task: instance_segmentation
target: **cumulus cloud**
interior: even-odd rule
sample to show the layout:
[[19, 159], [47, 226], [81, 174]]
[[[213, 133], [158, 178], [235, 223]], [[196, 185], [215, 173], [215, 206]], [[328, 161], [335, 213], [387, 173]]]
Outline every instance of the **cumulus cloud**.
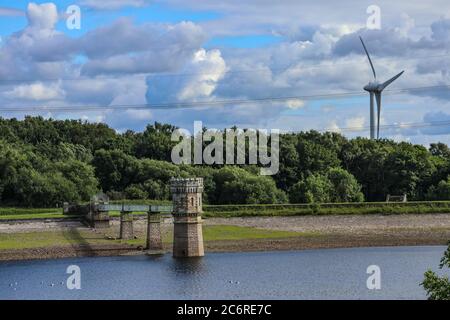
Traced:
[[[206, 35], [201, 28], [191, 22], [182, 22], [172, 25], [151, 24], [135, 25], [128, 19], [120, 19], [109, 26], [100, 28], [88, 33], [80, 42], [81, 49], [89, 59], [82, 69], [82, 74], [89, 75], [112, 73], [148, 73], [174, 71], [181, 67], [194, 52], [199, 49], [206, 39]], [[115, 41], [110, 41], [113, 33]]]
[[[199, 49], [206, 38], [201, 28], [190, 22], [182, 22], [174, 24], [148, 23], [137, 25], [128, 19], [119, 19], [111, 24], [94, 30], [78, 38], [70, 38], [55, 29], [58, 18], [58, 13], [55, 5], [51, 3], [41, 5], [29, 3], [26, 14], [28, 24], [24, 29], [5, 38], [0, 50], [0, 57], [3, 63], [0, 67], [0, 80], [12, 80], [9, 86], [3, 86], [0, 94], [5, 100], [5, 106], [18, 104], [12, 100], [44, 101], [61, 106], [95, 105], [104, 106], [123, 104], [145, 104], [147, 88], [145, 77], [138, 74], [156, 72], [173, 72], [182, 67]], [[124, 128], [128, 125], [135, 128], [135, 123], [142, 124], [150, 119], [151, 113], [145, 109], [137, 111], [130, 109], [112, 112], [107, 109], [99, 115], [97, 111], [92, 113], [92, 119], [103, 119]], [[205, 78], [202, 90], [208, 90], [207, 83], [215, 78], [215, 72], [209, 69], [207, 61], [201, 71], [209, 71], [211, 79]], [[72, 58], [82, 54], [87, 59], [80, 63], [75, 63]], [[71, 79], [55, 84], [40, 79], [60, 79]], [[216, 53], [208, 53], [206, 60], [214, 60]], [[73, 116], [81, 116], [74, 107]], [[109, 75], [105, 77], [98, 77], [99, 73]], [[21, 79], [28, 83], [21, 84]], [[116, 37], [111, 41], [112, 34]]]
[[365, 121], [365, 117], [363, 116], [360, 116], [356, 117], [352, 117], [348, 119], [347, 119], [345, 124], [347, 128], [356, 129], [360, 129], [364, 128]]
[[[290, 0], [283, 2], [252, 0], [244, 2], [235, 0], [213, 1], [169, 0], [166, 5], [193, 10], [207, 10], [221, 14], [216, 18], [197, 22], [159, 23], [148, 22], [138, 23], [124, 17], [74, 38], [57, 31], [58, 13], [53, 4], [29, 4], [26, 14], [28, 24], [24, 29], [3, 38], [0, 48], [0, 80], [15, 80], [0, 86], [0, 100], [6, 106], [14, 100], [44, 101], [48, 104], [102, 106], [140, 104], [158, 104], [170, 102], [211, 102], [210, 108], [191, 108], [188, 113], [183, 110], [107, 109], [89, 114], [73, 111], [73, 116], [91, 117], [92, 121], [105, 121], [120, 130], [128, 128], [142, 129], [148, 121], [158, 120], [183, 126], [195, 120], [203, 120], [206, 125], [217, 127], [236, 125], [297, 130], [330, 126], [335, 130], [346, 127], [362, 127], [368, 120], [368, 100], [323, 98], [320, 102], [301, 97], [351, 92], [363, 93], [362, 88], [372, 78], [367, 60], [357, 36], [363, 36], [370, 51], [380, 80], [388, 79], [404, 69], [405, 73], [390, 89], [442, 85], [442, 88], [414, 90], [384, 101], [383, 116], [387, 124], [405, 124], [382, 132], [404, 138], [408, 133], [416, 139], [433, 131], [406, 127], [408, 122], [426, 121], [431, 117], [446, 117], [445, 108], [450, 107], [450, 90], [443, 90], [450, 80], [450, 66], [445, 55], [450, 46], [450, 17], [438, 18], [447, 4], [444, 0], [433, 0], [424, 12], [423, 5], [411, 4], [407, 7], [390, 1], [381, 1], [383, 20], [381, 30], [365, 30], [366, 13], [364, 4], [356, 5], [346, 0], [335, 3], [326, 2], [328, 10], [323, 11], [324, 0], [309, 3]], [[263, 48], [204, 48], [206, 40], [219, 35], [275, 35], [280, 42]], [[85, 0], [78, 3], [97, 10], [104, 10], [144, 6], [150, 2], [143, 0], [127, 0], [105, 1]], [[230, 99], [263, 99], [253, 102], [220, 105], [214, 101]], [[267, 97], [291, 97], [283, 101], [263, 101]], [[68, 78], [73, 80], [57, 82], [38, 80]], [[432, 109], [434, 115], [425, 115]]]
[[64, 98], [65, 94], [63, 90], [60, 88], [60, 84], [45, 85], [41, 83], [34, 83], [36, 84], [24, 85], [20, 85], [15, 87], [10, 91], [5, 92], [4, 96], [9, 99], [15, 99], [30, 100], [39, 101], [60, 99]]
[[226, 70], [226, 65], [219, 50], [213, 50], [207, 51], [203, 48], [193, 53], [189, 62], [187, 62], [182, 72], [184, 76], [176, 78], [168, 77], [148, 76], [147, 83], [149, 88], [147, 94], [147, 99], [150, 104], [155, 103], [180, 102], [187, 101], [203, 101], [212, 99], [213, 95], [218, 83], [224, 75]]
[[35, 4], [37, 3], [29, 3], [27, 9], [26, 15], [29, 23], [29, 28], [36, 28], [46, 30], [53, 29], [58, 20], [58, 14], [56, 5], [53, 3]]
[[303, 100], [299, 99], [288, 99], [286, 102], [287, 107], [290, 109], [299, 109], [304, 107], [305, 106], [305, 102]]

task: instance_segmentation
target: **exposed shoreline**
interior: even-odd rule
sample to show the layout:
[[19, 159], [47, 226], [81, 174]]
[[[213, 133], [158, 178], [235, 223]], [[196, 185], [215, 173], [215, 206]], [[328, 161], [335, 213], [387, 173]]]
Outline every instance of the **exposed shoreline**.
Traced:
[[[437, 214], [435, 215], [420, 215], [328, 216], [269, 217], [235, 218], [215, 218], [205, 219], [205, 226], [227, 225], [268, 230], [298, 232], [298, 236], [279, 238], [209, 240], [205, 242], [205, 252], [241, 252], [316, 249], [335, 248], [430, 245], [446, 245], [450, 239], [450, 214]], [[50, 245], [43, 247], [15, 249], [0, 249], [0, 261], [11, 261], [41, 259], [52, 259], [87, 256], [114, 256], [140, 254], [147, 254], [141, 245], [121, 243], [111, 243], [107, 242], [99, 244]], [[12, 234], [28, 232], [71, 229], [73, 228], [98, 235], [99, 231], [92, 230], [76, 222], [63, 221], [59, 222], [43, 222], [0, 224], [0, 233]], [[135, 231], [139, 238], [144, 239], [146, 222], [143, 218], [135, 221]], [[171, 237], [168, 233], [172, 227], [170, 220], [166, 220], [161, 226], [166, 235], [166, 239]], [[164, 241], [164, 253], [171, 254], [171, 242]], [[118, 221], [114, 220], [110, 229], [110, 234], [117, 233]]]
[[[275, 239], [255, 239], [211, 241], [205, 242], [205, 254], [216, 252], [242, 252], [298, 250], [362, 247], [403, 246], [446, 245], [450, 237], [450, 229], [449, 231], [430, 234], [418, 233], [406, 233], [402, 232], [395, 235], [387, 233], [385, 235], [377, 234], [356, 235], [334, 234], [306, 237], [298, 237]], [[0, 250], [0, 261], [41, 260], [80, 257], [113, 256], [155, 254], [171, 254], [171, 243], [164, 243], [164, 252], [147, 252], [141, 246], [119, 245], [105, 245], [91, 246], [87, 249], [82, 246], [54, 246], [42, 248], [36, 248], [5, 250]]]

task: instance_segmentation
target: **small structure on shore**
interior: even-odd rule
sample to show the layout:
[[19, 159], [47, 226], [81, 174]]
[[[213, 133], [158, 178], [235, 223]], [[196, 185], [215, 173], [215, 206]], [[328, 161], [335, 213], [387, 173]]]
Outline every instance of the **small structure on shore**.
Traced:
[[407, 196], [406, 194], [400, 195], [392, 195], [388, 194], [386, 198], [386, 202], [402, 202], [406, 203], [407, 201]]

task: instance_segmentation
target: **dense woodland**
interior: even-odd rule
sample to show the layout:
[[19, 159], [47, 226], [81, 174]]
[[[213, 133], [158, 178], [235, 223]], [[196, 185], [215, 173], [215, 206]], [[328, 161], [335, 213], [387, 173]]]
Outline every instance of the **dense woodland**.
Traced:
[[174, 126], [156, 123], [148, 126], [144, 132], [128, 131], [120, 134], [105, 124], [91, 123], [74, 120], [59, 121], [37, 117], [28, 117], [22, 120], [0, 118], [0, 206], [10, 206], [45, 207], [59, 205], [64, 201], [77, 202], [90, 200], [90, 196], [101, 190], [114, 199], [170, 199], [168, 182], [171, 177], [203, 177], [205, 182], [204, 202], [211, 204], [230, 204], [338, 202], [383, 201], [387, 194], [407, 194], [411, 200], [450, 200], [450, 150], [447, 145], [440, 143], [432, 144], [429, 148], [404, 142], [398, 143], [388, 140], [372, 141], [364, 138], [348, 139], [337, 133], [320, 133], [313, 131], [280, 135], [280, 170], [275, 176], [260, 176], [257, 166], [203, 165], [176, 165], [170, 162], [172, 147], [177, 143], [170, 140]]

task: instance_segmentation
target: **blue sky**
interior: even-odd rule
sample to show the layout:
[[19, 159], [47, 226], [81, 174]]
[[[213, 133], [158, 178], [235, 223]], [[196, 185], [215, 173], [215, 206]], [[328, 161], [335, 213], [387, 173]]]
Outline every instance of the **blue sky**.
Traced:
[[[363, 36], [370, 51], [380, 80], [386, 80], [403, 69], [406, 73], [388, 88], [393, 90], [450, 84], [450, 63], [446, 55], [450, 47], [450, 4], [442, 0], [433, 0], [426, 4], [412, 4], [407, 1], [379, 1], [382, 22], [380, 30], [371, 30], [366, 23], [368, 16], [366, 10], [372, 1], [360, 1], [356, 4], [349, 0], [337, 2], [318, 0], [313, 2], [250, 0], [245, 2], [234, 0], [213, 1], [201, 0], [111, 0], [19, 1], [0, 1], [0, 102], [4, 109], [0, 115], [4, 117], [22, 117], [31, 111], [10, 111], [16, 108], [31, 106], [38, 107], [33, 113], [55, 118], [79, 118], [107, 123], [119, 131], [129, 129], [140, 130], [153, 121], [167, 122], [190, 129], [194, 120], [201, 120], [208, 128], [222, 128], [234, 125], [242, 127], [271, 128], [284, 130], [327, 129], [338, 131], [350, 137], [368, 135], [368, 97], [361, 88], [371, 80], [370, 68], [358, 37]], [[382, 124], [395, 126], [382, 131], [382, 135], [392, 139], [425, 144], [438, 140], [449, 143], [450, 129], [429, 127], [425, 129], [409, 128], [408, 124], [450, 119], [450, 95], [447, 89], [386, 94], [383, 98]], [[81, 7], [81, 30], [68, 30], [63, 12], [73, 3]], [[190, 104], [192, 108], [163, 110], [151, 107], [163, 104]], [[301, 99], [312, 95], [330, 95], [330, 98]], [[343, 98], [333, 97], [342, 93], [355, 93]], [[275, 101], [264, 98], [294, 97]], [[246, 101], [222, 104], [224, 100]], [[195, 108], [196, 103], [202, 104], [204, 108]], [[351, 132], [344, 128], [357, 128]]]

